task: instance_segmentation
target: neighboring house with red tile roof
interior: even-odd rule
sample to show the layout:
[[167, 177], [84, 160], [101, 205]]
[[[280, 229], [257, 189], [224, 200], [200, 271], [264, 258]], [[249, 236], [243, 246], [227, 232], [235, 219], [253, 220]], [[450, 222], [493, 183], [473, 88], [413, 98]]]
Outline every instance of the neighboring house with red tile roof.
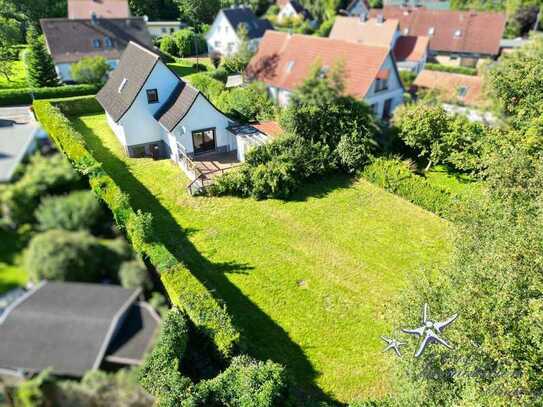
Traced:
[[474, 66], [480, 58], [494, 58], [498, 56], [500, 49], [500, 42], [504, 32], [506, 21], [505, 13], [491, 12], [432, 10], [421, 8], [414, 8], [389, 6], [382, 9], [373, 9], [369, 12], [371, 17], [383, 16], [385, 20], [390, 19], [399, 20], [401, 35], [422, 36], [428, 36], [430, 40], [429, 46], [431, 55], [441, 63], [458, 64], [469, 66]]
[[271, 97], [283, 106], [288, 104], [291, 93], [305, 81], [316, 63], [325, 71], [337, 64], [342, 64], [344, 68], [346, 93], [369, 104], [378, 117], [389, 117], [392, 112], [403, 100], [403, 87], [393, 58], [388, 48], [372, 46], [345, 41], [298, 34], [291, 35], [282, 32], [268, 31], [263, 38], [257, 52], [246, 69], [247, 78], [261, 81], [267, 84]]
[[94, 13], [95, 17], [103, 18], [126, 18], [130, 17], [130, 12], [128, 2], [127, 0], [68, 0], [68, 19], [90, 19]]
[[266, 135], [272, 138], [278, 138], [282, 133], [283, 135], [284, 131], [278, 122], [274, 121], [264, 121], [262, 122], [254, 123], [253, 126], [254, 127], [261, 132]]
[[440, 97], [444, 102], [463, 105], [471, 107], [483, 107], [485, 103], [482, 88], [483, 90], [482, 78], [479, 76], [473, 76], [444, 72], [427, 70], [423, 70], [418, 76], [413, 84], [413, 88], [415, 91], [420, 89], [437, 91]]
[[404, 70], [409, 70], [417, 73], [422, 70], [427, 58], [429, 41], [428, 37], [406, 36], [402, 36], [399, 29], [399, 20], [393, 19], [375, 18], [369, 19], [354, 17], [345, 17], [337, 16], [329, 38], [354, 42], [368, 45], [381, 46], [387, 47], [393, 49], [394, 56], [399, 69]]

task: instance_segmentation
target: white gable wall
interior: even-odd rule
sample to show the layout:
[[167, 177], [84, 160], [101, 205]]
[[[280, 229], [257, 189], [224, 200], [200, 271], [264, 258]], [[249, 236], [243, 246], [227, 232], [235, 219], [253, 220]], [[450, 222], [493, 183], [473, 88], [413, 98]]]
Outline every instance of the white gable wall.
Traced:
[[236, 32], [222, 11], [217, 16], [211, 27], [206, 35], [206, 39], [209, 52], [217, 52], [223, 55], [230, 55], [237, 52], [240, 42]]
[[[124, 145], [135, 145], [156, 142], [165, 138], [165, 132], [163, 128], [153, 116], [164, 104], [175, 88], [179, 81], [175, 75], [160, 61], [159, 61], [139, 93], [134, 102], [125, 115], [119, 120], [119, 125], [123, 127], [126, 140]], [[147, 89], [157, 89], [158, 93], [159, 103], [149, 104], [147, 100]]]
[[374, 112], [377, 116], [382, 118], [385, 100], [392, 99], [392, 111], [399, 105], [403, 103], [403, 96], [404, 90], [399, 77], [393, 60], [390, 54], [389, 54], [386, 59], [381, 68], [389, 70], [388, 86], [386, 90], [375, 92], [376, 80], [371, 86], [369, 91], [364, 99], [370, 106], [374, 105]]
[[277, 17], [279, 21], [281, 21], [286, 18], [290, 18], [298, 16], [296, 11], [292, 6], [290, 2], [288, 2], [281, 8], [279, 13]]
[[366, 7], [363, 1], [360, 0], [356, 2], [356, 4], [348, 11], [349, 16], [354, 16], [367, 15], [369, 11]]
[[[72, 81], [71, 68], [72, 64], [70, 63], [63, 63], [59, 64], [55, 64], [55, 69], [59, 78], [64, 82], [67, 82]], [[118, 64], [119, 60], [117, 59], [107, 60], [108, 65], [110, 66], [112, 70], [116, 68]]]
[[[230, 123], [227, 117], [216, 109], [202, 94], [199, 94], [190, 111], [176, 127], [172, 132], [177, 142], [183, 146], [188, 154], [193, 153], [194, 149], [192, 138], [192, 132], [210, 128], [216, 128], [215, 139], [217, 149], [226, 148], [228, 150], [236, 150], [236, 142], [235, 138], [226, 128]], [[169, 142], [171, 148], [175, 155], [177, 151], [177, 146], [171, 136]]]

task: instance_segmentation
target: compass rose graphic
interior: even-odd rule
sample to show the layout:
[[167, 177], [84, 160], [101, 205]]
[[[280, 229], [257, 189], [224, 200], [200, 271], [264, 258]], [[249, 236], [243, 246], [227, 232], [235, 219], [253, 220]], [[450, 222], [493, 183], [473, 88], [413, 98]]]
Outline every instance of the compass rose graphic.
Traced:
[[412, 329], [402, 329], [403, 333], [419, 336], [423, 338], [415, 354], [415, 357], [419, 357], [423, 352], [429, 343], [434, 342], [441, 344], [447, 348], [452, 349], [452, 346], [448, 344], [445, 340], [440, 337], [442, 330], [452, 323], [458, 316], [458, 314], [454, 314], [446, 320], [441, 322], [430, 320], [428, 316], [428, 304], [424, 304], [423, 309], [422, 322], [422, 326]]

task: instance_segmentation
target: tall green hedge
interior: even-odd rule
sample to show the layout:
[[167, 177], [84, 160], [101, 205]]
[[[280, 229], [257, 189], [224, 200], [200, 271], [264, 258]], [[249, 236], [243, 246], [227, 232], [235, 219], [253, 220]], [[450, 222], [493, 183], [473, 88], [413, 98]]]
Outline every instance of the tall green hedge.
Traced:
[[154, 236], [150, 223], [150, 215], [135, 210], [131, 207], [128, 197], [104, 170], [88, 149], [82, 135], [75, 130], [66, 116], [64, 112], [82, 114], [84, 106], [88, 107], [90, 112], [94, 112], [95, 104], [87, 98], [58, 102], [50, 101], [34, 101], [34, 110], [43, 127], [53, 139], [59, 149], [72, 163], [79, 172], [89, 177], [91, 187], [96, 193], [110, 208], [118, 225], [124, 229], [135, 250], [150, 261], [161, 275], [162, 280], [172, 302], [186, 313], [196, 327], [206, 334], [215, 344], [218, 350], [224, 358], [230, 358], [235, 350], [240, 334], [233, 325], [229, 314], [213, 297], [203, 284]]
[[364, 169], [363, 176], [371, 182], [390, 192], [394, 193], [423, 208], [443, 217], [447, 217], [448, 213], [455, 198], [450, 192], [442, 188], [436, 187], [420, 176], [413, 174], [407, 166], [400, 160], [396, 158], [378, 158]]
[[0, 106], [20, 105], [25, 104], [31, 104], [33, 100], [72, 97], [77, 96], [92, 95], [97, 93], [99, 89], [96, 85], [81, 84], [83, 85], [69, 85], [57, 87], [31, 88], [10, 89], [4, 90], [0, 90]]

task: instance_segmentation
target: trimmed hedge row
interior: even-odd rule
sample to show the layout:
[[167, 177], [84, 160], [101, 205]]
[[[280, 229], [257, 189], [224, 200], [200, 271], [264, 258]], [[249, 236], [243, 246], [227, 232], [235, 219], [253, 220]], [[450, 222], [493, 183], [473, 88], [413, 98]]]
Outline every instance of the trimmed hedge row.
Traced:
[[422, 177], [413, 174], [407, 166], [400, 160], [396, 158], [378, 158], [371, 164], [366, 167], [362, 173], [366, 179], [386, 190], [400, 196], [417, 205], [438, 215], [446, 218], [455, 196], [445, 189], [434, 186]]
[[423, 68], [432, 71], [438, 71], [452, 73], [462, 74], [466, 75], [477, 76], [477, 69], [475, 68], [459, 66], [452, 66], [435, 63], [426, 63]]
[[72, 163], [79, 172], [89, 177], [91, 188], [110, 208], [118, 225], [124, 228], [135, 250], [150, 261], [161, 275], [162, 280], [172, 302], [186, 313], [193, 323], [212, 340], [223, 357], [231, 358], [239, 339], [239, 333], [233, 325], [230, 316], [224, 308], [220, 306], [202, 283], [161, 243], [154, 236], [151, 225], [151, 216], [140, 211], [136, 212], [130, 205], [128, 197], [108, 174], [102, 169], [101, 165], [87, 149], [84, 139], [71, 125], [64, 112], [76, 112], [80, 114], [85, 106], [92, 110], [94, 104], [86, 98], [79, 100], [57, 102], [51, 101], [34, 101], [34, 110], [43, 127], [53, 139], [59, 149]]
[[10, 89], [4, 90], [0, 90], [0, 106], [20, 105], [25, 104], [30, 104], [33, 102], [33, 98], [37, 100], [40, 99], [45, 99], [71, 97], [77, 96], [92, 95], [97, 93], [100, 88], [95, 85], [82, 84], [80, 85], [68, 85], [56, 87]]

